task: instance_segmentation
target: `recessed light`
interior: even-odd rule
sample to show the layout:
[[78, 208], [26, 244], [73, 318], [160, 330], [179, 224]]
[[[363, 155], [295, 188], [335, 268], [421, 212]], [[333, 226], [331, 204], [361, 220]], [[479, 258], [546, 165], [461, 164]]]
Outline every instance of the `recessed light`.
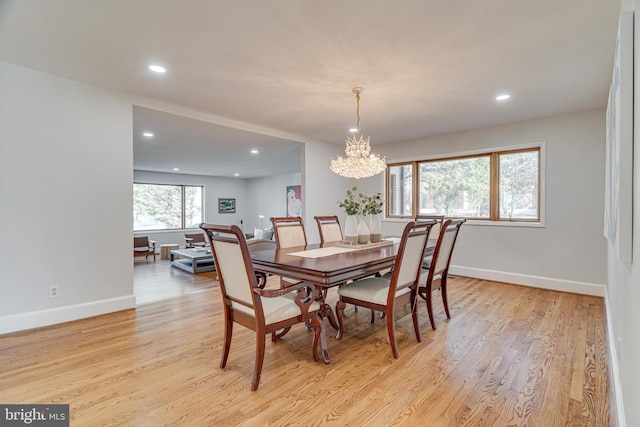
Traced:
[[143, 135], [144, 136], [149, 138], [154, 137], [154, 134], [150, 132], [144, 132]]
[[178, 171], [181, 169], [177, 168], [173, 168], [174, 171]]
[[353, 133], [358, 132], [358, 129], [356, 128], [352, 128], [348, 130], [350, 131], [349, 132]]
[[510, 97], [510, 95], [508, 94], [501, 94], [503, 95], [496, 96], [495, 100], [502, 101], [509, 99]]
[[256, 149], [254, 149], [250, 151], [252, 152], [250, 153], [254, 154], [258, 154], [260, 152]]
[[149, 66], [149, 69], [157, 73], [165, 73], [166, 71], [166, 69], [162, 66], [154, 64]]
[[239, 175], [239, 173], [235, 173], [234, 176], [238, 177]]

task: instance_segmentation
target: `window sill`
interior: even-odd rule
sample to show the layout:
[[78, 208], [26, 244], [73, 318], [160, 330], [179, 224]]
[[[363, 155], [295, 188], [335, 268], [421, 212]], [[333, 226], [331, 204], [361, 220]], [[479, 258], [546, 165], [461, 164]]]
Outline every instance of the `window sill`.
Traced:
[[[537, 222], [513, 221], [500, 221], [478, 220], [468, 220], [465, 222], [465, 226], [485, 226], [508, 227], [540, 228], [545, 228], [545, 224], [544, 221]], [[411, 218], [383, 218], [381, 222], [398, 223], [406, 223], [413, 219]]]

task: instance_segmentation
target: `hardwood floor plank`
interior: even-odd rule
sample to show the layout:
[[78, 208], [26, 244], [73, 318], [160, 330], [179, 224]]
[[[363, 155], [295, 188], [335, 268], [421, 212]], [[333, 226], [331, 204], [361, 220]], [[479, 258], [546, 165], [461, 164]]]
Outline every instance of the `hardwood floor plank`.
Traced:
[[[191, 287], [193, 278], [185, 278], [178, 297], [164, 299], [172, 282], [182, 281], [181, 277], [156, 267], [148, 270], [144, 292], [151, 292], [154, 279], [161, 283], [160, 301], [142, 304], [138, 308], [55, 326], [0, 336], [0, 401], [8, 403], [70, 403], [73, 426], [243, 425], [252, 426], [276, 425], [537, 426], [608, 426], [610, 417], [604, 306], [601, 298], [561, 293], [463, 277], [450, 280], [449, 298], [452, 320], [447, 320], [438, 294], [434, 295], [435, 332], [430, 327], [424, 302], [418, 307], [423, 342], [416, 342], [409, 311], [399, 307], [395, 315], [400, 359], [392, 357], [384, 319], [369, 323], [369, 311], [346, 309], [344, 339], [335, 341], [333, 329], [326, 323], [331, 365], [315, 362], [311, 354], [312, 335], [303, 325], [276, 342], [268, 341], [259, 391], [249, 391], [255, 355], [255, 333], [236, 324], [227, 368], [219, 369], [222, 346], [222, 303], [214, 276], [197, 279], [210, 281], [203, 290]], [[332, 288], [327, 298], [334, 303], [337, 297]], [[143, 301], [153, 301], [154, 295], [146, 295]], [[137, 279], [145, 275], [135, 267]]]

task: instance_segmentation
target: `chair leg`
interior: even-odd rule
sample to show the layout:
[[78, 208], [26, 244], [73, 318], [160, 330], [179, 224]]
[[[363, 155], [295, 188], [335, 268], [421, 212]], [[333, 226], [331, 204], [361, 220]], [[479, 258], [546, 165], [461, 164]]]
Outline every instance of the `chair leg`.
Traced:
[[420, 331], [418, 317], [418, 307], [417, 294], [416, 297], [412, 299], [411, 304], [412, 315], [414, 330], [416, 337], [417, 341], [420, 342], [422, 341]]
[[375, 320], [375, 310], [371, 309], [371, 316], [370, 323], [372, 323], [373, 324]]
[[452, 319], [451, 318], [448, 306], [447, 293], [447, 280], [445, 275], [443, 273], [443, 276], [441, 280], [441, 294], [446, 315], [448, 319]]
[[264, 331], [257, 330], [256, 333], [256, 355], [254, 373], [251, 389], [251, 391], [256, 391], [259, 385], [265, 350], [265, 336]]
[[343, 301], [338, 301], [336, 305], [336, 312], [338, 323], [338, 331], [336, 337], [336, 339], [340, 340], [342, 338], [344, 330], [343, 320], [344, 312], [346, 305]]
[[224, 347], [222, 356], [220, 364], [220, 368], [224, 368], [226, 365], [229, 353], [232, 335], [233, 329], [233, 320], [229, 318], [229, 313], [226, 312], [227, 310], [225, 308], [225, 320], [224, 343]]
[[432, 292], [430, 288], [427, 288], [425, 297], [428, 313], [431, 326], [433, 330], [437, 330], [436, 329], [433, 316], [432, 303]]
[[[397, 342], [395, 334], [395, 321], [394, 317], [393, 312], [389, 312], [386, 316], [386, 321], [388, 333], [392, 351], [394, 358], [399, 359], [399, 352], [397, 346]], [[387, 307], [387, 311], [389, 311], [390, 307]]]

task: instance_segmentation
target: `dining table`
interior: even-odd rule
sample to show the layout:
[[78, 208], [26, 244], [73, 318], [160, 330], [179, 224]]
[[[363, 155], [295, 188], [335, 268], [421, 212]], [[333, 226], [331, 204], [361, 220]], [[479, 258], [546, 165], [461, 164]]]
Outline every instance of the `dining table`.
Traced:
[[[314, 243], [296, 247], [278, 248], [256, 251], [251, 253], [252, 263], [255, 270], [266, 274], [284, 277], [310, 283], [316, 286], [319, 291], [320, 313], [322, 317], [327, 319], [334, 329], [339, 330], [339, 326], [332, 308], [324, 299], [327, 289], [344, 284], [348, 282], [378, 274], [382, 271], [393, 267], [398, 253], [400, 241], [400, 237], [386, 237], [380, 242], [358, 245], [350, 245], [343, 241], [318, 243]], [[433, 255], [436, 240], [430, 238], [425, 253], [425, 257]], [[330, 361], [326, 347], [326, 343], [322, 342], [322, 348], [323, 357], [326, 364]]]
[[[362, 245], [348, 245], [341, 241], [309, 244], [302, 246], [270, 249], [252, 252], [252, 263], [255, 270], [267, 274], [290, 278], [314, 284], [324, 294], [326, 289], [346, 283], [350, 281], [370, 276], [393, 267], [399, 248], [400, 238], [394, 237], [388, 237], [379, 242]], [[334, 328], [339, 328], [331, 307], [322, 299], [322, 313]], [[436, 241], [431, 239], [424, 256], [432, 256]]]
[[[348, 281], [370, 276], [393, 266], [398, 252], [400, 239], [396, 237], [388, 237], [377, 243], [361, 245], [348, 245], [341, 241], [309, 244], [302, 246], [270, 249], [252, 252], [251, 256], [254, 269], [263, 273], [281, 276], [311, 283], [324, 290], [344, 283]], [[435, 239], [430, 239], [425, 252], [425, 257], [432, 255], [435, 247]]]

